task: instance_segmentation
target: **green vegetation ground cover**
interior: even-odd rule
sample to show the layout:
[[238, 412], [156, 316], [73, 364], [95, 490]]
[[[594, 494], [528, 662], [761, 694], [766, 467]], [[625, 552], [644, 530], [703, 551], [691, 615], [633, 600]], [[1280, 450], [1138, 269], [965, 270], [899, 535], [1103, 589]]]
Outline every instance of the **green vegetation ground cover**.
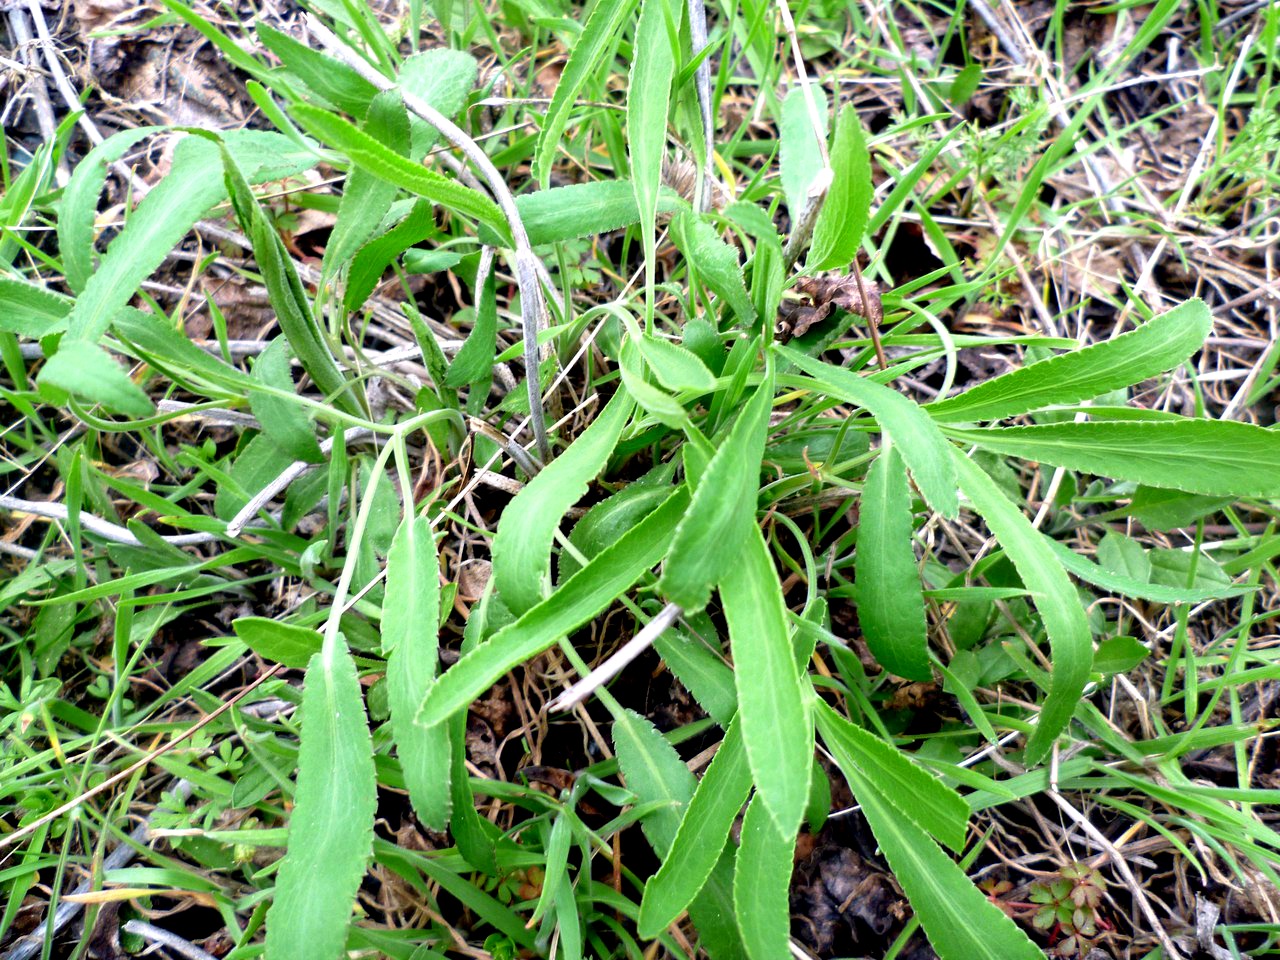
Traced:
[[916, 4], [440, 1], [124, 6], [84, 0], [58, 20], [33, 3], [5, 11], [12, 41], [0, 221], [0, 350], [5, 478], [0, 783], [0, 949], [5, 957], [121, 957], [152, 949], [187, 957], [596, 957], [1173, 958], [1265, 956], [1280, 952], [1274, 646], [1280, 489], [1276, 267], [1277, 5]]

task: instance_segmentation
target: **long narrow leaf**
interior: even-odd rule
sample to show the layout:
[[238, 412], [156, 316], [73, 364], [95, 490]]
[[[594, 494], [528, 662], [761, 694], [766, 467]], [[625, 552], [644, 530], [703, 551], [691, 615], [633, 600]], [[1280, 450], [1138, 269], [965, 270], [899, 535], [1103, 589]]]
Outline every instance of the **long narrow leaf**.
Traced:
[[813, 755], [813, 724], [808, 708], [809, 696], [796, 665], [780, 583], [762, 533], [751, 521], [745, 541], [720, 580], [720, 594], [729, 629], [743, 738], [758, 792], [783, 835], [793, 836], [803, 817], [808, 797]]
[[572, 50], [558, 82], [539, 134], [533, 165], [533, 176], [545, 191], [548, 184], [551, 168], [571, 111], [582, 88], [591, 77], [599, 74], [605, 54], [634, 8], [636, 0], [621, 0], [621, 2], [599, 2], [594, 5]]
[[512, 611], [519, 615], [541, 602], [550, 582], [549, 555], [555, 529], [569, 508], [586, 493], [588, 484], [604, 466], [616, 445], [634, 404], [625, 391], [619, 391], [573, 444], [532, 479], [510, 502], [504, 510], [492, 545], [493, 571], [501, 598]]
[[1041, 761], [1070, 721], [1090, 673], [1093, 651], [1088, 624], [1074, 587], [1044, 539], [1023, 514], [1000, 490], [989, 476], [956, 449], [954, 457], [962, 488], [1004, 549], [1034, 600], [1050, 640], [1052, 671], [1049, 692], [1041, 708], [1037, 725], [1027, 744], [1026, 755], [1028, 764]]
[[416, 714], [437, 673], [440, 590], [438, 559], [429, 521], [424, 517], [406, 517], [394, 536], [387, 559], [385, 595], [381, 627], [383, 652], [388, 655], [387, 669], [388, 701], [396, 747], [411, 801], [420, 819], [433, 829], [444, 830], [450, 814], [450, 729], [446, 723], [427, 728], [416, 725]]
[[444, 672], [428, 694], [418, 716], [418, 722], [428, 726], [443, 722], [468, 705], [509, 670], [541, 652], [604, 610], [660, 560], [670, 543], [677, 523], [689, 504], [688, 494], [682, 486], [663, 504], [610, 547], [601, 552], [554, 593], [474, 651], [465, 655], [451, 668]]
[[748, 809], [743, 821], [733, 889], [735, 914], [748, 955], [753, 960], [774, 960], [789, 956], [789, 913], [788, 890], [792, 869], [795, 833], [783, 834], [758, 793]]
[[713, 585], [729, 568], [738, 565], [737, 547], [749, 526], [753, 528], [760, 469], [773, 393], [771, 379], [767, 379], [757, 389], [708, 465], [699, 482], [687, 515], [681, 522], [664, 568], [659, 586], [668, 599], [689, 612], [706, 606]]
[[1203, 300], [1192, 298], [1124, 335], [1022, 367], [973, 387], [959, 395], [925, 407], [934, 419], [944, 422], [999, 420], [1048, 406], [1080, 402], [1161, 374], [1181, 363], [1203, 344], [1212, 327], [1212, 315]]
[[735, 719], [730, 725], [716, 754], [695, 791], [677, 831], [672, 846], [660, 869], [646, 884], [637, 929], [642, 937], [655, 937], [677, 919], [703, 887], [719, 859], [726, 838], [751, 789], [752, 779], [742, 738], [740, 722]]
[[633, 186], [640, 215], [640, 225], [645, 263], [646, 316], [652, 317], [656, 257], [655, 234], [662, 161], [665, 152], [670, 91], [675, 68], [675, 58], [667, 25], [670, 14], [668, 0], [641, 0], [641, 11], [636, 30], [627, 101], [627, 134]]
[[838, 714], [826, 702], [819, 701], [816, 707], [816, 721], [824, 741], [842, 768], [853, 766], [882, 788], [886, 796], [899, 810], [900, 815], [954, 850], [959, 851], [964, 844], [969, 807], [960, 795], [913, 762], [904, 754], [885, 741], [856, 726]]
[[867, 477], [859, 513], [855, 592], [859, 620], [866, 642], [878, 661], [893, 674], [917, 681], [928, 680], [931, 676], [928, 654], [924, 603], [919, 573], [912, 545], [911, 499], [905, 467], [894, 445], [887, 445], [872, 466]]
[[340, 635], [312, 658], [306, 672], [302, 708], [303, 735], [299, 752], [295, 804], [290, 822], [288, 851], [279, 872], [274, 901], [267, 915], [267, 960], [284, 960], [298, 956], [299, 945], [305, 944], [306, 956], [315, 960], [334, 960], [343, 955], [351, 912], [372, 849], [376, 791], [372, 744], [355, 665]]
[[1044, 955], [1008, 917], [980, 891], [924, 831], [903, 815], [879, 783], [835, 755], [883, 853], [941, 960], [1044, 960]]
[[932, 508], [945, 516], [953, 518], [958, 515], [955, 472], [944, 437], [938, 427], [917, 404], [893, 390], [844, 369], [824, 363], [789, 347], [774, 347], [780, 355], [814, 378], [811, 387], [867, 409], [893, 440], [926, 500]]
[[992, 451], [1073, 470], [1170, 489], [1212, 496], [1280, 498], [1280, 432], [1241, 422], [1182, 418], [1174, 420], [1151, 421], [1067, 422], [1024, 427], [980, 429], [947, 428], [947, 435]]

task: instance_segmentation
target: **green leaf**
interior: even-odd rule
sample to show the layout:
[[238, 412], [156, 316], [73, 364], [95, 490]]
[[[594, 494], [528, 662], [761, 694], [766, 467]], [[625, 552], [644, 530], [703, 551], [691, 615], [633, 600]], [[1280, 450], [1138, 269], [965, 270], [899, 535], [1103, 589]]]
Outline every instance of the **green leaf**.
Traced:
[[[620, 490], [593, 506], [575, 523], [569, 538], [571, 544], [589, 561], [660, 505], [671, 493], [670, 481], [674, 472], [674, 463], [660, 465], [639, 480], [628, 484]], [[571, 552], [565, 551], [560, 554], [557, 568], [558, 580], [562, 583], [579, 570], [581, 566]]]
[[66, 329], [66, 318], [74, 305], [74, 299], [17, 278], [0, 276], [0, 331], [15, 333], [34, 340]]
[[875, 780], [863, 774], [855, 765], [835, 756], [898, 883], [906, 894], [940, 960], [1044, 960], [1044, 955], [1012, 921], [975, 886], [958, 866], [897, 806]]
[[[476, 81], [478, 66], [474, 57], [464, 51], [439, 47], [416, 53], [405, 58], [400, 68], [398, 78], [402, 88], [432, 106], [445, 117], [454, 118], [461, 112]], [[411, 139], [410, 158], [420, 162], [439, 140], [439, 131], [421, 118], [410, 116]]]
[[1052, 668], [1049, 691], [1026, 749], [1026, 762], [1031, 765], [1042, 761], [1072, 717], [1090, 673], [1093, 649], [1088, 624], [1077, 593], [1044, 537], [978, 466], [956, 449], [954, 458], [962, 489], [1004, 549], [1035, 602], [1050, 641]]
[[866, 478], [859, 514], [855, 593], [859, 623], [871, 652], [889, 672], [918, 682], [932, 678], [928, 655], [924, 601], [917, 562], [912, 545], [911, 497], [905, 467], [895, 447], [887, 444], [873, 464]]
[[363, 116], [371, 101], [378, 92], [377, 88], [348, 65], [306, 45], [262, 22], [258, 22], [256, 28], [260, 41], [280, 59], [281, 63], [318, 97], [354, 116]]
[[772, 379], [768, 378], [759, 387], [712, 458], [699, 482], [689, 510], [678, 528], [670, 554], [665, 562], [659, 588], [668, 599], [689, 613], [706, 607], [713, 586], [727, 570], [740, 562], [736, 549], [749, 527], [753, 528], [760, 468], [773, 395]]
[[1052, 405], [1077, 403], [1149, 379], [1177, 366], [1200, 348], [1212, 327], [1212, 315], [1202, 300], [1192, 299], [1116, 338], [1033, 363], [980, 384], [954, 397], [929, 405], [926, 409], [934, 419], [944, 422], [999, 420]]
[[820, 133], [815, 132], [804, 87], [798, 84], [789, 91], [782, 103], [779, 121], [780, 151], [780, 177], [791, 221], [797, 224], [807, 206], [809, 190], [823, 169], [822, 157], [817, 137], [821, 136], [823, 144], [827, 141], [829, 120], [828, 99], [822, 88], [817, 83], [810, 83], [809, 87], [822, 125]]
[[673, 237], [702, 282], [733, 310], [741, 322], [749, 326], [756, 323], [757, 315], [746, 289], [737, 249], [725, 242], [713, 227], [696, 214], [688, 213], [679, 217]]
[[623, 709], [614, 718], [612, 736], [619, 764], [628, 787], [641, 804], [661, 804], [640, 821], [643, 832], [654, 850], [665, 856], [670, 850], [677, 834], [684, 807], [694, 792], [695, 779], [674, 749], [662, 736], [650, 721], [630, 710]]
[[[176, 146], [168, 175], [142, 199], [101, 259], [97, 270], [92, 273], [67, 320], [70, 338], [96, 342], [106, 330], [113, 316], [128, 302], [141, 282], [153, 274], [176, 244], [208, 210], [227, 196], [218, 147], [201, 136], [186, 136]], [[256, 131], [228, 131], [222, 135], [226, 146], [251, 182], [285, 178], [313, 166], [317, 158], [281, 135]]]
[[1247, 586], [1232, 586], [1228, 580], [1221, 583], [1198, 583], [1190, 587], [1186, 586], [1185, 578], [1172, 585], [1149, 582], [1148, 580], [1112, 573], [1049, 537], [1042, 535], [1044, 541], [1067, 571], [1086, 582], [1119, 595], [1165, 604], [1182, 603], [1198, 603], [1206, 600], [1240, 596], [1251, 591]]
[[[264, 432], [295, 460], [311, 463], [322, 463], [325, 459], [315, 436], [314, 424], [301, 405], [273, 394], [258, 391], [250, 394], [250, 407], [262, 426]], [[253, 367], [253, 376], [258, 383], [292, 394], [296, 390], [290, 367], [291, 352], [286, 337], [277, 337], [259, 356]]]
[[509, 232], [505, 218], [498, 206], [486, 196], [398, 154], [342, 118], [323, 109], [298, 103], [291, 108], [293, 115], [308, 132], [328, 143], [375, 176], [417, 195], [490, 226], [509, 244]]
[[510, 502], [504, 510], [492, 546], [493, 576], [504, 603], [516, 614], [524, 613], [542, 600], [550, 583], [550, 553], [554, 532], [569, 508], [585, 494], [589, 483], [603, 468], [616, 446], [633, 407], [630, 397], [620, 390], [572, 445], [534, 477]]
[[[719, 586], [735, 664], [734, 674], [744, 741], [757, 790], [782, 834], [793, 837], [803, 817], [808, 797], [813, 754], [813, 725], [807, 704], [811, 695], [796, 665], [781, 587], [764, 538], [753, 519], [748, 523], [744, 546], [733, 551], [733, 560], [722, 573]], [[713, 485], [710, 470], [699, 487], [699, 492]]]
[[816, 721], [825, 742], [842, 770], [852, 767], [883, 789], [886, 796], [899, 810], [899, 815], [957, 852], [963, 849], [970, 809], [959, 794], [912, 761], [904, 753], [882, 739], [856, 726], [820, 700], [816, 707]]
[[349, 386], [337, 364], [311, 309], [311, 305], [283, 242], [263, 211], [235, 159], [223, 143], [222, 156], [226, 178], [225, 182], [238, 218], [253, 244], [254, 254], [266, 285], [270, 302], [277, 315], [277, 322], [303, 367], [320, 389], [349, 413], [360, 412], [360, 407], [349, 391]]
[[947, 435], [995, 452], [1081, 472], [1211, 496], [1280, 498], [1280, 432], [1241, 422], [1182, 418], [1162, 421], [1071, 422], [1023, 427], [980, 429], [946, 428]]
[[[356, 166], [347, 176], [333, 229], [325, 248], [322, 264], [322, 276], [328, 280], [347, 264], [383, 221], [398, 193], [398, 185], [379, 178], [363, 167]], [[363, 131], [399, 155], [408, 155], [410, 140], [408, 117], [398, 90], [377, 92], [370, 103]]]
[[474, 323], [467, 339], [450, 364], [445, 380], [446, 386], [456, 388], [466, 385], [487, 382], [492, 375], [496, 348], [497, 321], [496, 286], [496, 270], [490, 269], [485, 276], [476, 306]]
[[659, 382], [669, 389], [674, 391], [693, 390], [707, 393], [715, 388], [715, 378], [697, 356], [676, 343], [655, 336], [643, 335], [636, 344], [641, 354]]
[[148, 126], [118, 132], [95, 147], [77, 164], [63, 192], [57, 224], [58, 246], [67, 285], [75, 293], [82, 292], [94, 270], [93, 258], [96, 235], [95, 224], [98, 204], [106, 179], [109, 165], [118, 161], [136, 142], [164, 128]]
[[348, 268], [344, 304], [349, 313], [359, 310], [374, 290], [387, 267], [395, 258], [416, 244], [437, 233], [432, 205], [425, 200], [417, 200], [403, 221], [366, 243], [355, 255]]
[[1098, 544], [1096, 553], [1100, 565], [1108, 572], [1144, 583], [1149, 582], [1151, 577], [1151, 563], [1145, 549], [1139, 542], [1116, 531], [1112, 530], [1106, 533]]
[[789, 347], [774, 346], [775, 352], [813, 377], [816, 382], [804, 381], [796, 383], [865, 408], [892, 439], [925, 499], [933, 509], [949, 518], [958, 516], [956, 473], [947, 444], [940, 430], [919, 405], [891, 389], [847, 370], [824, 363]]
[[752, 778], [742, 738], [740, 722], [735, 719], [697, 787], [676, 832], [673, 843], [659, 870], [646, 884], [638, 922], [638, 932], [644, 938], [654, 938], [674, 922], [703, 888], [720, 858], [725, 841], [751, 789]]
[[[632, 183], [628, 180], [606, 180], [574, 184], [523, 194], [515, 199], [532, 246], [545, 245], [618, 230], [639, 222], [641, 217]], [[685, 201], [668, 188], [661, 187], [658, 199], [658, 212], [674, 213], [688, 207]], [[499, 235], [486, 229], [480, 229], [480, 239], [486, 245], [499, 245]]]
[[642, 0], [633, 46], [634, 52], [627, 91], [627, 135], [633, 187], [640, 216], [640, 227], [645, 265], [646, 316], [652, 317], [653, 290], [656, 267], [656, 222], [662, 163], [666, 150], [667, 125], [671, 86], [675, 68], [675, 59], [667, 23], [671, 18], [668, 0]]
[[488, 643], [461, 657], [433, 686], [421, 708], [417, 722], [429, 726], [442, 722], [467, 706], [509, 670], [540, 653], [600, 613], [626, 591], [665, 554], [678, 521], [689, 505], [688, 492], [682, 487], [673, 492], [666, 502], [574, 575], [553, 594], [496, 634]]
[[387, 655], [387, 688], [392, 730], [410, 799], [419, 818], [432, 829], [444, 831], [450, 819], [450, 779], [451, 749], [449, 724], [440, 724], [429, 728], [416, 725], [415, 719], [422, 701], [437, 675], [440, 592], [438, 558], [429, 520], [421, 516], [406, 516], [394, 535], [388, 555], [381, 627], [383, 653]]
[[151, 365], [167, 372], [172, 377], [194, 377], [227, 391], [243, 395], [259, 388], [253, 378], [197, 346], [182, 332], [178, 331], [167, 317], [125, 306], [112, 321], [112, 331]]
[[293, 669], [305, 669], [312, 658], [322, 648], [322, 637], [317, 630], [261, 617], [241, 617], [232, 622], [232, 627], [238, 638], [257, 654], [265, 659]]
[[735, 914], [748, 955], [753, 960], [776, 960], [790, 955], [789, 889], [795, 844], [794, 833], [783, 834], [757, 793], [743, 820], [733, 890]]
[[815, 225], [811, 249], [806, 260], [806, 271], [813, 272], [847, 267], [855, 261], [863, 238], [868, 220], [873, 189], [870, 159], [860, 122], [854, 104], [847, 104], [837, 118], [830, 155], [831, 165], [834, 177]]
[[298, 756], [297, 786], [290, 820], [288, 851], [279, 870], [273, 904], [267, 914], [266, 960], [283, 960], [298, 956], [299, 944], [305, 944], [306, 955], [315, 960], [336, 960], [343, 955], [353, 902], [364, 876], [373, 841], [373, 823], [377, 799], [372, 744], [355, 665], [340, 635], [313, 657], [306, 671], [302, 707], [302, 736]]
[[618, 2], [597, 3], [593, 6], [558, 81], [539, 134], [532, 169], [533, 175], [544, 191], [548, 186], [552, 166], [571, 112], [582, 89], [589, 79], [599, 76], [605, 63], [605, 55], [634, 8], [636, 0], [622, 0]]
[[120, 364], [101, 348], [89, 341], [64, 339], [56, 354], [45, 362], [39, 376], [42, 389], [53, 388], [91, 403], [99, 403], [110, 410], [136, 417], [146, 417], [154, 412], [154, 407], [145, 393], [129, 377]]
[[1092, 668], [1094, 672], [1106, 674], [1125, 673], [1131, 670], [1151, 655], [1151, 651], [1133, 636], [1116, 636], [1103, 641], [1094, 653]]

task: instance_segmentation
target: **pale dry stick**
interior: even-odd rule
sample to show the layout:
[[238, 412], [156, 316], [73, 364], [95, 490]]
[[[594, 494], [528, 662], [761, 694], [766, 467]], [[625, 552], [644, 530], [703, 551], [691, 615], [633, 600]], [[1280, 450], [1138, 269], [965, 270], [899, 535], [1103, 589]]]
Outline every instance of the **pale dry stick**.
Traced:
[[212, 954], [169, 931], [138, 919], [130, 919], [121, 928], [126, 932], [139, 936], [148, 941], [165, 947], [188, 960], [218, 960]]
[[84, 803], [114, 786], [180, 745], [229, 709], [266, 681], [274, 677], [285, 667], [281, 664], [274, 664], [225, 702], [168, 742], [148, 752], [131, 765], [30, 823], [0, 838], [0, 850], [10, 847], [47, 824], [74, 810]]
[[464, 153], [483, 175], [495, 200], [506, 216], [516, 246], [514, 267], [521, 300], [526, 378], [530, 408], [530, 421], [541, 458], [547, 463], [552, 457], [546, 433], [540, 386], [540, 350], [537, 342], [546, 312], [534, 254], [514, 199], [507, 184], [488, 156], [467, 133], [425, 101], [401, 87], [374, 68], [343, 43], [313, 15], [306, 15], [308, 29], [326, 51], [353, 69], [379, 90], [397, 90], [408, 109], [435, 128]]
[[616, 676], [627, 666], [651, 646], [658, 637], [682, 615], [682, 608], [669, 602], [630, 640], [603, 662], [544, 706], [544, 712], [558, 712], [568, 710], [585, 699]]
[[[300, 477], [324, 464], [305, 461], [295, 461], [268, 483], [243, 506], [227, 525], [226, 535], [233, 538], [239, 536], [246, 526], [268, 503]], [[373, 435], [373, 430], [363, 427], [354, 427], [344, 431], [344, 445]], [[319, 444], [321, 453], [328, 455], [335, 443], [336, 437], [331, 437]]]
[[1162, 946], [1168, 960], [1184, 960], [1182, 956], [1151, 905], [1144, 889], [1132, 872], [1123, 856], [1110, 840], [1058, 792], [1056, 785], [1052, 785], [1046, 793], [1053, 802], [1103, 849], [1107, 852], [1121, 877]]
[[[703, 175], [698, 185], [695, 200], [695, 207], [703, 212], [709, 209], [712, 191], [712, 174], [714, 126], [711, 95], [709, 58], [703, 58], [694, 74], [704, 138]], [[687, 0], [692, 56], [696, 59], [706, 47], [708, 42], [705, 7], [703, 0]]]
[[[43, 142], [50, 143], [55, 139], [57, 127], [49, 97], [42, 78], [31, 63], [14, 64], [19, 73], [31, 76], [32, 98], [39, 128]], [[7, 9], [11, 35], [15, 43], [15, 52], [28, 59], [34, 43], [34, 38], [24, 12], [15, 5]], [[68, 175], [64, 165], [60, 163], [58, 172], [59, 186], [64, 186]], [[15, 95], [15, 103], [20, 99], [21, 87]]]
[[[69, 509], [64, 505], [56, 502], [34, 501], [0, 494], [0, 509], [28, 514], [48, 519], [65, 522], [69, 519]], [[110, 542], [134, 546], [146, 545], [126, 528], [81, 511], [78, 518], [83, 529]], [[171, 545], [181, 547], [216, 542], [221, 538], [218, 534], [202, 532], [188, 534], [166, 535], [161, 538]]]
[[69, 109], [80, 114], [76, 122], [95, 145], [101, 142], [102, 138], [101, 134], [83, 109], [64, 69], [56, 54], [54, 42], [50, 34], [39, 0], [26, 0], [26, 6], [36, 30], [49, 72], [60, 95]]

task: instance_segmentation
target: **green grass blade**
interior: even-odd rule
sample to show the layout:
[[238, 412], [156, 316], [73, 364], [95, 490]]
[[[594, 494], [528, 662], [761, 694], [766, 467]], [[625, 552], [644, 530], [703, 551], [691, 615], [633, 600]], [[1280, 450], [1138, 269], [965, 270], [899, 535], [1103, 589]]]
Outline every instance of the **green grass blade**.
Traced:
[[1034, 600], [1050, 640], [1052, 669], [1048, 695], [1042, 705], [1037, 725], [1027, 744], [1026, 757], [1028, 764], [1038, 763], [1046, 756], [1058, 736], [1069, 724], [1090, 673], [1093, 651], [1088, 623], [1074, 587], [1042, 536], [982, 469], [956, 449], [954, 456], [961, 487], [1004, 549]]
[[812, 377], [817, 382], [804, 381], [803, 385], [865, 408], [891, 437], [925, 499], [933, 509], [951, 519], [958, 515], [956, 472], [945, 440], [940, 430], [919, 405], [891, 389], [844, 369], [824, 363], [789, 347], [774, 347], [777, 353]]
[[813, 272], [848, 267], [855, 262], [866, 229], [873, 192], [870, 159], [860, 122], [853, 104], [844, 106], [837, 118], [830, 156], [834, 177], [814, 227], [813, 240], [806, 262], [806, 271]]
[[677, 524], [690, 503], [686, 490], [681, 486], [662, 505], [574, 575], [552, 595], [493, 636], [489, 642], [460, 658], [433, 686], [420, 711], [417, 722], [429, 726], [440, 723], [467, 706], [509, 670], [541, 652], [594, 617], [626, 591], [666, 553]]
[[703, 888], [720, 858], [725, 840], [751, 790], [752, 778], [742, 738], [740, 721], [734, 720], [730, 725], [720, 746], [697, 787], [677, 831], [672, 845], [659, 870], [646, 884], [638, 924], [638, 931], [642, 937], [656, 937], [678, 918]]
[[501, 598], [514, 613], [522, 614], [542, 601], [550, 583], [550, 551], [555, 530], [569, 508], [587, 492], [588, 483], [602, 470], [616, 446], [633, 408], [633, 402], [625, 391], [619, 391], [570, 447], [542, 470], [513, 498], [504, 510], [492, 545], [493, 573]]
[[931, 416], [942, 422], [982, 421], [1003, 419], [1048, 406], [1080, 402], [1164, 373], [1181, 363], [1202, 346], [1212, 327], [1212, 315], [1202, 300], [1192, 299], [1116, 338], [1025, 366], [975, 386], [959, 395], [925, 407]]
[[737, 564], [736, 547], [749, 527], [754, 527], [756, 493], [773, 395], [772, 382], [771, 377], [761, 384], [712, 458], [698, 484], [688, 513], [681, 523], [663, 570], [659, 588], [670, 601], [690, 612], [703, 608], [708, 601], [712, 587], [729, 567]]
[[[720, 594], [728, 624], [735, 667], [734, 674], [744, 741], [757, 790], [782, 834], [793, 837], [803, 817], [808, 797], [813, 754], [813, 724], [808, 708], [809, 696], [796, 665], [781, 588], [768, 548], [758, 527], [751, 521], [742, 548], [733, 550], [733, 561], [720, 579]], [[711, 478], [706, 476], [700, 489], [707, 486]]]
[[794, 834], [783, 834], [757, 793], [743, 820], [733, 890], [735, 915], [750, 960], [775, 960], [789, 956], [789, 906], [788, 893], [793, 864]]
[[621, 0], [621, 2], [598, 2], [594, 5], [570, 54], [549, 105], [538, 139], [532, 169], [534, 179], [546, 190], [558, 147], [578, 95], [589, 79], [601, 75], [606, 53], [635, 7], [636, 0]]
[[1107, 477], [1208, 496], [1280, 498], [1280, 432], [1241, 422], [1181, 418], [1158, 421], [1071, 422], [1022, 427], [982, 429], [946, 429], [949, 436], [994, 452]]
[[842, 769], [851, 765], [884, 790], [886, 798], [900, 810], [898, 814], [957, 852], [963, 848], [970, 808], [961, 796], [915, 763], [892, 745], [860, 728], [838, 714], [824, 702], [820, 701], [815, 709], [818, 728], [825, 742]]
[[893, 674], [920, 682], [930, 679], [924, 602], [917, 563], [912, 545], [911, 497], [905, 466], [894, 445], [883, 447], [867, 476], [860, 509], [857, 546], [855, 594], [859, 621], [867, 644], [878, 661]]
[[387, 688], [392, 730], [410, 799], [419, 818], [432, 829], [445, 830], [450, 814], [450, 731], [447, 723], [428, 728], [416, 725], [416, 714], [437, 673], [440, 594], [439, 563], [430, 523], [424, 516], [406, 517], [396, 531], [387, 557], [385, 593], [381, 625], [383, 653], [387, 655]]
[[671, 86], [675, 68], [675, 55], [671, 45], [667, 22], [671, 17], [668, 0], [641, 0], [641, 11], [636, 30], [627, 101], [627, 135], [633, 187], [639, 212], [645, 264], [646, 316], [651, 323], [653, 312], [653, 296], [656, 265], [656, 222], [662, 162], [666, 149], [667, 123]]
[[298, 957], [301, 944], [306, 956], [315, 960], [334, 960], [343, 956], [351, 910], [372, 849], [376, 791], [372, 744], [354, 663], [340, 634], [311, 660], [306, 672], [302, 708], [303, 735], [299, 752], [295, 804], [290, 822], [288, 851], [280, 869], [273, 903], [267, 915], [266, 957], [270, 960]]

